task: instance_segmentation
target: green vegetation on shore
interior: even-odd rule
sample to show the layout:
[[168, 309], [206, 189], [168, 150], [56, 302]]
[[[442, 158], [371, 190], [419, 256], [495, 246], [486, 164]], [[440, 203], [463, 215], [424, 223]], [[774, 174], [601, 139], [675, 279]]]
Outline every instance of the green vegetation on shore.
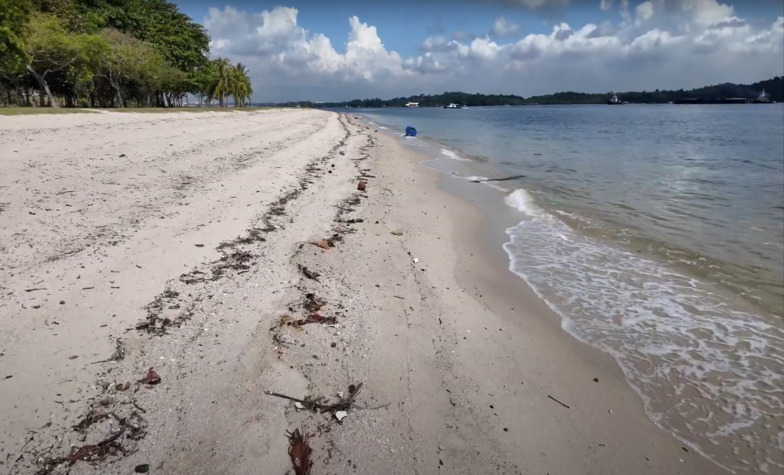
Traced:
[[15, 106], [11, 107], [0, 107], [0, 117], [5, 116], [35, 115], [50, 114], [70, 114], [97, 113], [97, 111], [89, 109], [71, 108], [59, 108], [23, 107], [18, 107]]
[[[110, 109], [114, 112], [125, 113], [195, 113], [218, 112], [231, 113], [238, 112], [259, 113], [270, 109], [263, 107], [234, 107], [223, 109], [219, 109], [207, 107], [172, 107], [166, 108], [144, 107], [135, 107], [131, 108], [122, 108]], [[10, 107], [0, 107], [0, 116], [38, 115], [49, 114], [68, 114], [99, 113], [108, 111], [103, 109], [68, 108], [30, 107], [23, 107], [14, 106]]]
[[[662, 90], [635, 92], [620, 92], [616, 93], [620, 100], [632, 103], [652, 104], [673, 102], [684, 99], [716, 100], [728, 98], [736, 98], [755, 99], [763, 89], [770, 95], [771, 100], [779, 102], [784, 100], [784, 77], [777, 77], [748, 85], [727, 83], [688, 90], [667, 91]], [[525, 104], [605, 104], [612, 94], [590, 94], [571, 92], [555, 93], [557, 94], [530, 97], [525, 100]]]
[[[549, 95], [535, 96], [526, 98], [514, 95], [499, 95], [471, 94], [460, 92], [446, 92], [438, 95], [421, 95], [384, 100], [376, 98], [372, 99], [320, 103], [306, 102], [280, 104], [292, 106], [332, 108], [347, 107], [373, 108], [378, 107], [401, 107], [410, 102], [418, 102], [420, 107], [438, 107], [453, 103], [471, 106], [531, 105], [604, 104], [608, 102], [613, 93], [595, 93], [561, 92]], [[674, 102], [680, 99], [694, 98], [701, 99], [745, 98], [750, 99], [756, 98], [763, 89], [769, 94], [771, 100], [779, 102], [784, 101], [784, 77], [776, 77], [769, 80], [759, 82], [749, 85], [740, 85], [728, 83], [689, 90], [640, 92], [618, 92], [618, 97], [623, 101], [631, 103], [644, 103], [649, 104]]]
[[208, 60], [210, 39], [203, 27], [181, 12], [175, 5], [164, 0], [1, 0], [0, 5], [0, 105], [55, 107], [165, 107], [182, 106], [188, 94], [198, 95], [200, 103], [224, 105], [230, 96], [235, 104], [247, 104], [253, 91], [247, 69], [241, 64], [232, 65], [226, 58]]

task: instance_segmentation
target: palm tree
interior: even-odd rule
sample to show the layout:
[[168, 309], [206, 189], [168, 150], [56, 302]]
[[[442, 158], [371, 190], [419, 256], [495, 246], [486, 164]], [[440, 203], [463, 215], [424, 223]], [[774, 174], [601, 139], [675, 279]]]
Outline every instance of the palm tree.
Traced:
[[218, 99], [220, 107], [224, 107], [224, 99], [232, 94], [234, 79], [234, 68], [229, 62], [229, 60], [224, 58], [220, 58], [216, 60], [215, 59], [216, 71], [215, 83], [211, 86], [210, 97]]
[[224, 107], [225, 99], [230, 96], [233, 97], [235, 106], [241, 107], [247, 103], [253, 92], [250, 79], [248, 75], [249, 72], [243, 64], [239, 63], [235, 66], [231, 65], [228, 59], [220, 58], [212, 61], [211, 66], [207, 72], [209, 78], [207, 83], [206, 94], [209, 104], [213, 99], [217, 99], [220, 107]]
[[242, 106], [246, 105], [247, 101], [251, 96], [253, 91], [250, 79], [248, 75], [249, 72], [242, 63], [238, 63], [234, 68], [233, 81], [231, 94], [234, 98], [235, 106]]

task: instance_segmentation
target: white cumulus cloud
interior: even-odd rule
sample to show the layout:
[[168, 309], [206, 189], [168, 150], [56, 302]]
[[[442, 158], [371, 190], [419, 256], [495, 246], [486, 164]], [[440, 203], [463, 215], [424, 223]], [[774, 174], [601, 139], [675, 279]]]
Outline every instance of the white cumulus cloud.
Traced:
[[337, 53], [329, 38], [322, 34], [310, 34], [297, 23], [298, 9], [281, 6], [258, 14], [248, 14], [228, 6], [221, 10], [212, 7], [204, 23], [212, 38], [212, 53], [216, 56], [226, 56], [240, 59], [267, 72], [296, 75], [306, 72], [332, 76], [343, 81], [363, 80], [370, 82], [382, 77], [406, 74], [400, 54], [386, 49], [375, 27], [362, 22], [355, 15], [349, 18], [349, 34], [344, 53]]
[[[647, 0], [636, 5], [631, 17], [625, 0], [616, 3], [621, 14], [616, 22], [576, 25], [560, 21], [546, 33], [524, 34], [517, 24], [501, 16], [489, 26], [487, 36], [479, 37], [456, 31], [440, 33], [420, 40], [417, 53], [405, 58], [386, 46], [378, 29], [354, 16], [347, 17], [345, 38], [329, 38], [320, 32], [310, 32], [298, 23], [298, 9], [282, 6], [256, 13], [243, 12], [231, 7], [210, 10], [204, 24], [212, 38], [212, 54], [243, 62], [251, 69], [256, 101], [307, 100], [338, 100], [362, 97], [389, 97], [447, 90], [466, 90], [493, 93], [512, 93], [527, 96], [564, 90], [596, 91], [694, 87], [726, 81], [751, 82], [784, 74], [784, 17], [778, 16], [765, 25], [739, 17], [732, 6], [716, 0]], [[503, 0], [536, 9], [565, 2]]]

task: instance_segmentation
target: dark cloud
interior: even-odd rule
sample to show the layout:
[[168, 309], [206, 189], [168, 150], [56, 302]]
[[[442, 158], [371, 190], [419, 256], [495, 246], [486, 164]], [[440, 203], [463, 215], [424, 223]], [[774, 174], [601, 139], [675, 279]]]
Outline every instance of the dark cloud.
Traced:
[[608, 22], [604, 22], [591, 32], [587, 36], [588, 39], [614, 36], [616, 33], [616, 29], [612, 24]]
[[728, 20], [713, 24], [708, 27], [711, 29], [736, 28], [742, 27], [747, 25], [747, 22], [743, 20], [736, 18]]
[[467, 32], [463, 31], [455, 31], [451, 34], [451, 38], [456, 41], [460, 41], [462, 42], [466, 41], [470, 41], [478, 37], [477, 36], [477, 35]]
[[457, 44], [453, 41], [449, 41], [442, 36], [437, 36], [426, 38], [418, 47], [418, 51], [429, 52], [446, 52], [455, 50], [457, 48]]
[[560, 30], [556, 32], [555, 31], [554, 37], [555, 39], [560, 40], [565, 40], [567, 39], [575, 33], [571, 30], [567, 29], [563, 30]]

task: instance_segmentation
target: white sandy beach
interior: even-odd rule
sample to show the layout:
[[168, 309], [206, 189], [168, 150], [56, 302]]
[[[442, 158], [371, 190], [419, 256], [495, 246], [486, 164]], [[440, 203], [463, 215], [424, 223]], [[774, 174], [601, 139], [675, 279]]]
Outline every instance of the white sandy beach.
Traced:
[[[654, 425], [613, 360], [562, 332], [558, 317], [490, 255], [479, 234], [481, 217], [475, 209], [438, 189], [439, 174], [418, 164], [421, 159], [394, 137], [369, 129], [354, 117], [309, 110], [272, 110], [253, 113], [145, 114], [107, 113], [0, 118], [0, 463], [0, 473], [132, 473], [136, 465], [149, 464], [151, 473], [192, 474], [231, 473], [293, 473], [286, 431], [302, 430], [312, 449], [312, 473], [549, 473], [553, 474], [722, 473], [721, 469]], [[332, 404], [362, 383], [341, 424], [330, 414], [297, 409], [293, 401], [265, 394], [271, 391], [307, 401], [323, 395]], [[336, 325], [284, 323], [313, 314], [336, 319]], [[141, 382], [151, 367], [162, 378], [158, 385]], [[335, 247], [323, 249], [313, 244], [332, 235]], [[359, 179], [369, 182], [365, 192], [356, 192]]]

